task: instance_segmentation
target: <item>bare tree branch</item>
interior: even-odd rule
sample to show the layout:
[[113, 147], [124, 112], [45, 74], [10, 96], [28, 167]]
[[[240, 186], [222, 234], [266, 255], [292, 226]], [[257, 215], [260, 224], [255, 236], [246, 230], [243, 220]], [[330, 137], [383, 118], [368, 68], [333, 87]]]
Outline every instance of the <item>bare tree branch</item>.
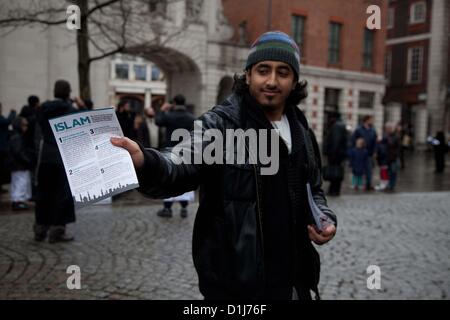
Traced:
[[86, 16], [87, 17], [89, 16], [96, 11], [115, 3], [120, 1], [122, 0], [110, 0], [108, 1], [103, 2], [105, 3], [98, 4], [98, 3], [96, 0], [97, 5], [89, 10]]
[[120, 47], [115, 49], [111, 51], [110, 51], [98, 56], [90, 58], [89, 61], [90, 62], [91, 62], [105, 58], [105, 57], [113, 55], [117, 53], [124, 52], [125, 48], [126, 47]]

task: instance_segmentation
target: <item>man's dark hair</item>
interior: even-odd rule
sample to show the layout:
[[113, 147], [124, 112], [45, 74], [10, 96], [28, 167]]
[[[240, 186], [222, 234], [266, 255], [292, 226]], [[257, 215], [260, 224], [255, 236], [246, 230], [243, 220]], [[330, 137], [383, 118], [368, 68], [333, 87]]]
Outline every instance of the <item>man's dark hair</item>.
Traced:
[[[292, 105], [297, 106], [301, 101], [307, 97], [307, 81], [304, 80], [299, 82], [295, 79], [296, 83], [295, 87], [287, 98], [286, 105]], [[233, 78], [234, 82], [232, 89], [233, 92], [238, 95], [243, 95], [249, 92], [249, 86], [246, 82], [246, 74], [235, 74]]]
[[36, 106], [39, 102], [39, 98], [37, 96], [33, 95], [32, 95], [28, 97], [28, 104], [31, 108], [32, 107]]
[[184, 105], [185, 103], [185, 97], [183, 95], [180, 94], [176, 95], [173, 99], [174, 103], [177, 105]]
[[54, 96], [55, 98], [59, 98], [65, 100], [67, 100], [70, 96], [71, 91], [71, 87], [69, 82], [65, 80], [58, 80], [55, 82], [54, 89]]

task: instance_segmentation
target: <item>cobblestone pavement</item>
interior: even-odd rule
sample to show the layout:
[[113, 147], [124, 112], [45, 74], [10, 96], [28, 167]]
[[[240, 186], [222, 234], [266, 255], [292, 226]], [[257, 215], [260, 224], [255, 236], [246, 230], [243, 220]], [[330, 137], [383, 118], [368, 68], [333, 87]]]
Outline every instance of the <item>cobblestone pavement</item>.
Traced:
[[[77, 241], [63, 244], [35, 243], [31, 237], [33, 218], [32, 212], [15, 213], [2, 211], [0, 218], [0, 299], [203, 299], [197, 288], [197, 278], [191, 258], [191, 241], [194, 213], [185, 220], [178, 215], [179, 205], [174, 206], [174, 217], [170, 219], [158, 218], [154, 212], [161, 207], [154, 202], [122, 205], [127, 202], [119, 200], [111, 205], [98, 205], [87, 208], [77, 214], [78, 222], [71, 227]], [[323, 299], [450, 299], [450, 191], [433, 193], [373, 194], [351, 195], [330, 199], [330, 204], [339, 216], [338, 234], [333, 242], [318, 249], [322, 258], [322, 278], [320, 287]], [[66, 286], [66, 268], [70, 265], [78, 265], [81, 269], [81, 290], [68, 290]], [[368, 290], [366, 284], [367, 275], [366, 270], [369, 265], [378, 265], [381, 270], [381, 290]], [[191, 212], [197, 207], [194, 203]]]

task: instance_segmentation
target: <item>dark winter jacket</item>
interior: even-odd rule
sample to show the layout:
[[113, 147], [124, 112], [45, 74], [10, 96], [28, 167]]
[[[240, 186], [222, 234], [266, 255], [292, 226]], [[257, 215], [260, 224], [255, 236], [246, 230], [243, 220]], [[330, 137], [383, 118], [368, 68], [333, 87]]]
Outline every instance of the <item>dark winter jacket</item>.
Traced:
[[25, 105], [20, 112], [19, 116], [25, 118], [28, 122], [28, 130], [27, 130], [25, 138], [27, 139], [27, 143], [31, 144], [35, 144], [36, 142], [36, 129], [37, 115], [38, 113], [37, 108], [27, 105]]
[[9, 130], [9, 126], [15, 118], [16, 114], [15, 112], [10, 112], [9, 116], [6, 119], [4, 116], [0, 115], [0, 152], [5, 152], [5, 154], [8, 150]]
[[352, 173], [357, 176], [362, 176], [366, 174], [367, 173], [367, 169], [369, 158], [368, 152], [366, 149], [362, 148], [352, 148], [349, 153], [349, 157], [350, 165], [352, 169]]
[[340, 164], [344, 161], [346, 157], [347, 147], [347, 131], [344, 124], [341, 120], [337, 120], [333, 125], [330, 130], [328, 135], [325, 140], [324, 145], [324, 155], [327, 157], [329, 165], [335, 165]]
[[48, 101], [42, 104], [38, 116], [39, 126], [41, 130], [42, 140], [42, 144], [40, 158], [40, 163], [45, 163], [62, 165], [63, 164], [56, 141], [48, 120], [57, 117], [78, 111], [72, 105], [70, 101], [66, 101], [59, 99], [55, 99], [57, 100]]
[[149, 131], [147, 125], [144, 121], [137, 130], [134, 126], [130, 132], [129, 138], [136, 141], [140, 142], [144, 147], [150, 147], [151, 145], [150, 140], [150, 136]]
[[188, 130], [191, 130], [195, 119], [194, 115], [188, 111], [185, 106], [175, 106], [174, 109], [167, 112], [158, 112], [155, 118], [155, 124], [161, 127], [166, 127], [165, 139], [162, 147], [170, 147], [174, 146], [178, 142], [171, 141], [171, 137], [174, 130], [181, 128]]
[[384, 137], [383, 140], [386, 146], [387, 150], [387, 161], [388, 165], [394, 163], [398, 160], [400, 152], [401, 146], [399, 137], [394, 133]]
[[376, 157], [377, 163], [380, 167], [389, 165], [388, 164], [388, 154], [387, 141], [384, 139], [377, 143], [376, 150]]
[[352, 141], [351, 146], [354, 147], [356, 146], [356, 140], [359, 138], [363, 138], [365, 142], [365, 147], [368, 152], [369, 157], [372, 157], [375, 151], [377, 139], [377, 135], [375, 129], [371, 128], [367, 129], [366, 127], [362, 126], [361, 126], [357, 128], [352, 136]]
[[22, 118], [16, 118], [13, 124], [14, 133], [11, 137], [9, 144], [8, 161], [11, 171], [26, 170], [33, 170], [36, 164], [36, 154], [33, 142], [28, 140], [24, 134], [21, 127]]
[[[145, 165], [138, 173], [141, 192], [152, 197], [164, 198], [181, 194], [200, 186], [200, 202], [193, 231], [193, 260], [198, 273], [200, 290], [208, 298], [245, 298], [254, 299], [271, 296], [270, 289], [281, 290], [275, 297], [287, 297], [283, 287], [277, 285], [275, 280], [287, 281], [286, 275], [279, 275], [278, 264], [289, 263], [294, 266], [293, 276], [304, 298], [309, 294], [309, 289], [317, 291], [320, 269], [319, 257], [307, 235], [306, 225], [311, 222], [305, 184], [309, 181], [316, 204], [336, 223], [336, 217], [328, 207], [321, 186], [321, 166], [319, 150], [315, 139], [302, 112], [297, 107], [289, 107], [288, 117], [293, 135], [292, 153], [288, 155], [286, 146], [280, 144], [280, 169], [277, 174], [270, 176], [260, 174], [261, 164], [243, 164], [186, 164], [176, 165], [173, 160], [176, 155], [167, 150], [161, 153], [151, 149], [144, 150]], [[241, 96], [232, 95], [221, 105], [215, 107], [201, 116], [202, 130], [217, 129], [225, 136], [225, 129], [267, 128], [271, 126], [259, 108], [250, 109]], [[287, 247], [275, 246], [274, 242], [281, 243], [279, 239], [292, 240]], [[273, 261], [277, 257], [288, 255], [285, 261]], [[202, 150], [210, 143], [205, 141], [202, 144]], [[277, 255], [277, 250], [284, 254]]]
[[117, 117], [123, 133], [125, 137], [130, 137], [133, 135], [132, 132], [133, 131], [135, 114], [127, 111], [123, 111], [121, 112], [116, 111], [116, 115]]

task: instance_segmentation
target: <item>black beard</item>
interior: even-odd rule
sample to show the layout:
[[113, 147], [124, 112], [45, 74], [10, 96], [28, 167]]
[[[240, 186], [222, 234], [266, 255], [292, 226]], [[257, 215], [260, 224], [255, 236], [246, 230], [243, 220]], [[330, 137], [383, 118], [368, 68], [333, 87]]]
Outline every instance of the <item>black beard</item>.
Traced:
[[[269, 102], [269, 104], [267, 104], [261, 105], [262, 109], [264, 109], [266, 111], [271, 112], [276, 110], [277, 108], [277, 107]], [[271, 100], [273, 99], [268, 99]]]

